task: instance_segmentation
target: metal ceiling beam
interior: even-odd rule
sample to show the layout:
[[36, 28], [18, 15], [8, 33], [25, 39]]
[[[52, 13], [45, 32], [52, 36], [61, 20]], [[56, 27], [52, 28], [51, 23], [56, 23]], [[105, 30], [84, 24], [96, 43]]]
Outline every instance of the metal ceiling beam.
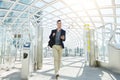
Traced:
[[[72, 12], [73, 13], [81, 20], [84, 25], [85, 23], [76, 13], [73, 9], [62, 0], [59, 0], [68, 7]], [[69, 17], [72, 21], [76, 23], [79, 27], [81, 27], [78, 23]], [[67, 14], [66, 15], [67, 17]]]
[[7, 17], [12, 10], [18, 2], [20, 0], [16, 0], [10, 8], [3, 19], [2, 22], [4, 22]]
[[104, 20], [100, 11], [100, 9], [96, 1], [97, 0], [92, 0], [94, 1], [97, 8], [97, 10], [99, 14], [101, 19], [101, 23], [104, 24]]
[[[41, 7], [43, 8], [38, 9], [38, 11], [34, 12], [35, 13], [29, 16], [31, 18], [40, 11], [53, 4], [58, 1], [56, 0], [48, 4], [46, 4], [46, 6]], [[23, 23], [24, 24], [26, 21]], [[21, 24], [21, 26], [22, 26], [22, 25]]]
[[[27, 5], [27, 8], [21, 12], [19, 16], [15, 19], [13, 23], [16, 23], [14, 22], [18, 20], [16, 19], [19, 19], [22, 14], [26, 12], [27, 14], [27, 12], [25, 11], [30, 10], [31, 6], [35, 5], [33, 4], [36, 3], [37, 0], [35, 0], [31, 5]], [[13, 26], [13, 25], [12, 24], [12, 26]]]
[[114, 24], [112, 24], [116, 27], [115, 23], [116, 24], [117, 24], [117, 20], [116, 17], [117, 19], [116, 12], [115, 0], [112, 0], [112, 3], [114, 7], [113, 8], [113, 12], [114, 20]]

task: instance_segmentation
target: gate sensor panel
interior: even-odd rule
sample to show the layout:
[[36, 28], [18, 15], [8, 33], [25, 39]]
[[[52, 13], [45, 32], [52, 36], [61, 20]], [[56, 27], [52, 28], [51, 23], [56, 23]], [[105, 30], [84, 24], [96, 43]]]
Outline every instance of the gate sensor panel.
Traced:
[[28, 55], [28, 53], [24, 53], [23, 58], [26, 59]]

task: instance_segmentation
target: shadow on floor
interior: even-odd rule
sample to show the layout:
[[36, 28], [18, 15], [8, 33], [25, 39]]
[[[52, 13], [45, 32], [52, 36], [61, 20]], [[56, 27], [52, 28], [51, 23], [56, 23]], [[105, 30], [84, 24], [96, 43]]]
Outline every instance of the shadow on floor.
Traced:
[[[62, 65], [62, 68], [66, 67], [67, 69], [67, 67], [71, 69], [73, 68], [73, 73], [75, 69], [80, 69], [77, 71], [78, 72], [74, 74], [77, 76], [73, 77], [72, 75], [65, 76], [64, 74], [65, 74], [64, 72], [63, 76], [61, 71], [60, 80], [120, 80], [120, 74], [117, 74], [109, 71], [103, 68], [95, 67], [91, 67], [85, 66], [84, 60], [82, 59], [83, 60], [80, 59], [74, 60], [74, 58], [71, 59], [71, 58], [67, 59], [64, 59], [63, 62], [66, 61], [64, 62], [69, 62], [69, 63], [64, 65], [63, 67]], [[50, 76], [52, 77], [48, 79], [51, 80], [55, 80], [55, 76], [54, 73], [50, 73], [48, 72], [55, 70], [53, 68], [48, 70], [41, 72], [36, 73], [39, 74], [46, 76]], [[82, 63], [82, 65], [75, 65], [78, 63]], [[50, 65], [45, 65], [48, 66]], [[69, 69], [68, 72], [69, 74]]]
[[2, 80], [21, 80], [21, 76], [20, 72], [15, 72], [13, 73], [8, 75], [2, 78]]
[[[103, 68], [95, 67], [91, 67], [85, 66], [84, 59], [76, 59], [75, 61], [75, 58], [67, 58], [69, 59], [64, 59], [63, 62], [63, 66], [61, 68], [60, 76], [58, 80], [120, 80], [120, 74], [115, 73], [111, 72], [110, 71]], [[38, 74], [34, 76], [31, 76], [36, 78], [38, 75], [39, 79], [33, 79], [31, 80], [56, 80], [55, 78], [54, 69], [52, 66], [51, 68], [47, 67], [49, 68], [44, 70], [45, 71], [40, 70], [34, 73]], [[21, 80], [21, 76], [20, 72], [15, 72], [13, 73], [12, 73], [2, 78], [2, 80]], [[53, 62], [49, 62], [47, 65], [46, 63], [44, 64], [45, 66], [50, 66], [49, 63], [51, 64]], [[41, 76], [45, 77], [46, 78], [42, 79], [42, 77]], [[52, 70], [52, 74], [51, 72]], [[71, 74], [72, 73], [74, 74]]]

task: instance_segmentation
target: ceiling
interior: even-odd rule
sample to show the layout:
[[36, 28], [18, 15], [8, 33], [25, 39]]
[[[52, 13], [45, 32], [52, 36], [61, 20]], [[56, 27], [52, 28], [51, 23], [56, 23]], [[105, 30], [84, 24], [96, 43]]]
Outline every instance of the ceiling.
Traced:
[[[11, 27], [22, 27], [24, 25], [28, 26], [29, 21], [31, 21], [33, 23], [38, 24], [43, 27], [46, 28], [55, 28], [56, 26], [56, 21], [59, 19], [61, 19], [63, 24], [63, 28], [68, 29], [67, 31], [71, 33], [68, 33], [69, 37], [69, 39], [72, 39], [73, 37], [77, 37], [70, 43], [74, 42], [78, 42], [81, 37], [79, 36], [75, 36], [77, 35], [81, 32], [83, 31], [79, 30], [84, 27], [85, 24], [89, 24], [89, 27], [92, 28], [96, 28], [109, 23], [112, 24], [117, 27], [120, 27], [120, 0], [0, 0], [0, 24], [5, 24], [10, 26]], [[48, 34], [45, 35], [48, 37]], [[75, 45], [79, 43], [74, 44]], [[67, 40], [69, 41], [71, 40]], [[72, 30], [69, 30], [70, 29]], [[73, 34], [74, 33], [76, 34]], [[74, 35], [71, 35], [72, 34]]]
[[60, 19], [63, 20], [64, 27], [71, 28], [76, 28], [83, 27], [84, 24], [88, 24], [92, 27], [98, 27], [107, 23], [111, 23], [115, 25], [120, 26], [120, 0], [0, 0], [0, 22], [1, 22], [5, 24], [9, 24], [12, 26], [20, 26], [24, 24], [24, 23], [30, 19], [34, 21], [35, 22], [36, 20], [38, 24], [41, 20], [42, 22], [42, 26], [45, 27], [54, 27], [55, 23], [56, 25], [56, 20]]

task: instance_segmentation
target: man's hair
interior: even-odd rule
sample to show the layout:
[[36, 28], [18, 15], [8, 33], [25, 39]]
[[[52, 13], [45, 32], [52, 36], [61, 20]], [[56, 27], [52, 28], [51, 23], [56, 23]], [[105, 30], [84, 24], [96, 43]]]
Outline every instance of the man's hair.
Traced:
[[61, 20], [57, 20], [57, 23], [61, 22]]

